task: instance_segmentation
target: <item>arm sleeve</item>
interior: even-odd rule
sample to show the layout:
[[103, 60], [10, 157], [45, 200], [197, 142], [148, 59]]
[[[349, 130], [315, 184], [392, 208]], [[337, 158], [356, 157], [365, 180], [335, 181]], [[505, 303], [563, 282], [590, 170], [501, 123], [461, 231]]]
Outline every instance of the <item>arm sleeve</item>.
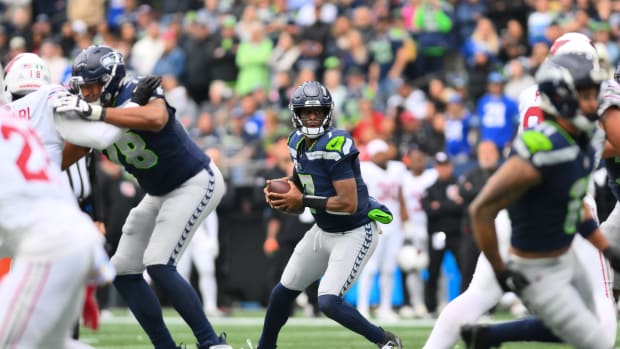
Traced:
[[87, 121], [80, 119], [70, 119], [54, 113], [54, 119], [57, 130], [63, 139], [70, 143], [77, 145], [101, 150], [110, 146], [122, 136], [126, 129], [102, 122], [94, 121]]

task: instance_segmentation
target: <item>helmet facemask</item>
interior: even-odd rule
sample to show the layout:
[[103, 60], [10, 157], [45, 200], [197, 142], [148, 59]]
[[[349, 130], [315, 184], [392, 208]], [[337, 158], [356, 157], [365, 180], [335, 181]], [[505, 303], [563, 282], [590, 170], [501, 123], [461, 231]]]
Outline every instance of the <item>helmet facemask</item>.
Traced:
[[[324, 134], [331, 126], [332, 120], [332, 114], [334, 107], [333, 101], [330, 93], [323, 85], [316, 81], [308, 81], [299, 86], [295, 91], [289, 104], [289, 109], [292, 114], [292, 120], [294, 127], [304, 134], [307, 137], [313, 139], [317, 138]], [[317, 108], [322, 109], [322, 119], [316, 127], [310, 127], [306, 125], [310, 120], [303, 115], [305, 110]], [[321, 119], [315, 112], [315, 121]]]

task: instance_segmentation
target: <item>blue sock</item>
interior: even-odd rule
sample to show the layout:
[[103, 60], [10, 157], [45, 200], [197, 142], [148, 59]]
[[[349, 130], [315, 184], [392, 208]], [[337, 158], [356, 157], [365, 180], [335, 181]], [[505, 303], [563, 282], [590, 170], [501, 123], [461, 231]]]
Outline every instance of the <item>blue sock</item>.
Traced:
[[126, 303], [142, 327], [149, 337], [155, 349], [163, 349], [176, 348], [176, 345], [172, 337], [163, 320], [163, 316], [160, 303], [153, 290], [146, 282], [140, 273], [130, 275], [118, 275], [113, 282], [115, 286]]
[[262, 333], [258, 343], [258, 349], [275, 349], [279, 332], [288, 319], [290, 313], [291, 305], [296, 298], [301, 292], [288, 289], [279, 282], [272, 290], [264, 321]]
[[488, 326], [488, 333], [490, 344], [497, 346], [505, 342], [531, 341], [553, 343], [562, 343], [563, 341], [552, 333], [538, 317], [530, 316], [525, 318]]
[[363, 336], [373, 343], [380, 343], [384, 341], [385, 337], [384, 331], [380, 328], [372, 324], [365, 318], [354, 308], [349, 304], [344, 302], [343, 298], [335, 295], [322, 295], [318, 297], [318, 304], [320, 309], [325, 315], [339, 323], [345, 327]]
[[220, 340], [205, 315], [202, 304], [195, 290], [177, 271], [175, 266], [171, 265], [153, 265], [147, 267], [147, 271], [161, 292], [172, 304], [175, 309], [190, 327], [198, 341], [198, 348], [206, 347], [207, 348], [211, 345], [220, 344]]

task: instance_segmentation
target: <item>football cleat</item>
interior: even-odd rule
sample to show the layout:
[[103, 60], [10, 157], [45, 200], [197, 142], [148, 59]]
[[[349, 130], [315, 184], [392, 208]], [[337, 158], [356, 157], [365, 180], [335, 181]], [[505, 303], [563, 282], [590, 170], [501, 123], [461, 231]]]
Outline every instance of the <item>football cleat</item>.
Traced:
[[224, 331], [222, 334], [220, 334], [218, 338], [219, 338], [220, 343], [218, 344], [209, 346], [209, 349], [233, 349], [233, 347], [228, 344], [227, 343], [227, 335]]
[[489, 344], [488, 331], [488, 327], [485, 325], [463, 325], [460, 332], [462, 338], [466, 345], [465, 346], [466, 349], [489, 349], [494, 348]]
[[382, 349], [401, 349], [403, 348], [401, 339], [399, 337], [392, 333], [384, 330], [385, 334], [385, 338], [383, 342], [382, 343], [378, 343], [378, 347]]

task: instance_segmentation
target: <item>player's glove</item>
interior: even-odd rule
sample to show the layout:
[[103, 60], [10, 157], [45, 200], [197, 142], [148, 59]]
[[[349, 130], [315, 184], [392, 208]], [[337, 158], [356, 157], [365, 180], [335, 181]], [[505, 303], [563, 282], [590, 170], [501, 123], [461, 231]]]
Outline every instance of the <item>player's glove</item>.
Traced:
[[139, 80], [132, 93], [131, 101], [139, 105], [146, 105], [161, 82], [161, 77], [154, 75], [149, 75]]
[[610, 244], [606, 249], [602, 251], [603, 254], [610, 264], [615, 271], [620, 271], [620, 247], [616, 246]]
[[495, 275], [501, 287], [504, 292], [513, 292], [518, 295], [529, 285], [529, 282], [525, 276], [519, 271], [512, 269], [508, 268], [500, 273]]
[[83, 306], [82, 315], [84, 326], [93, 330], [98, 330], [99, 324], [99, 307], [96, 301], [95, 296], [95, 290], [94, 286], [87, 286], [86, 293], [85, 301]]
[[59, 97], [53, 102], [53, 108], [55, 113], [69, 115], [76, 115], [85, 120], [98, 121], [104, 121], [105, 117], [105, 110], [102, 106], [92, 105], [79, 96], [68, 94], [67, 95]]

